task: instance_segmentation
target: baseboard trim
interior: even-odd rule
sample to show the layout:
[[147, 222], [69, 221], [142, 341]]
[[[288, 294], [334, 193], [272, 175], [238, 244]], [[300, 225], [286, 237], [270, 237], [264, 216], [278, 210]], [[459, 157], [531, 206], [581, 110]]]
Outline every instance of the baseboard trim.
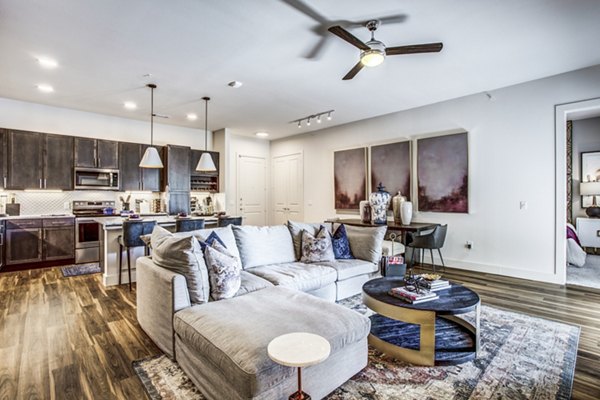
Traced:
[[566, 284], [557, 275], [543, 272], [531, 271], [524, 270], [512, 267], [499, 265], [480, 263], [469, 262], [461, 260], [451, 259], [446, 259], [446, 264], [453, 268], [479, 272], [524, 279], [563, 285]]

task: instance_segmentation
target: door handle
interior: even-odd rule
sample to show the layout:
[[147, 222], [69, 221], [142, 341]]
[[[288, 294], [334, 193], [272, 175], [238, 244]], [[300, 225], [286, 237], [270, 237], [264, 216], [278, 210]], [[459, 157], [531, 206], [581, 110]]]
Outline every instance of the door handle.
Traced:
[[7, 177], [5, 176], [4, 175], [3, 180], [4, 188], [8, 187], [7, 186]]
[[48, 179], [44, 178], [44, 188], [47, 188], [47, 180]]
[[42, 183], [42, 178], [40, 178], [39, 181], [39, 188], [42, 189], [43, 188]]

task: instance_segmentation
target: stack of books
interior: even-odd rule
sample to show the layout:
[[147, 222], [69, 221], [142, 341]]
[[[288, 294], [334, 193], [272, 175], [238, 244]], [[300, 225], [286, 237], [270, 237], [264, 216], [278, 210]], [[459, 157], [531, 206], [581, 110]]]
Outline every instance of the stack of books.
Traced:
[[396, 287], [389, 290], [389, 294], [394, 297], [399, 298], [409, 303], [413, 304], [417, 304], [433, 300], [440, 298], [434, 291], [423, 290], [418, 293], [410, 290], [405, 287]]
[[433, 292], [450, 288], [450, 283], [448, 280], [438, 279], [437, 280], [429, 281], [428, 280], [423, 282], [422, 284], [428, 289]]

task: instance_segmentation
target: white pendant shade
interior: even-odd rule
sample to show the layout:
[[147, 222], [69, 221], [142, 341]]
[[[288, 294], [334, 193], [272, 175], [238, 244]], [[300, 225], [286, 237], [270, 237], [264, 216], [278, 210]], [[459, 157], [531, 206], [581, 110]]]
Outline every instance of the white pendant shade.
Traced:
[[203, 172], [213, 172], [217, 170], [213, 160], [210, 154], [206, 152], [201, 155], [201, 156], [199, 161], [196, 167], [196, 171]]
[[139, 165], [139, 167], [144, 168], [162, 168], [164, 167], [157, 150], [155, 147], [148, 147], [145, 152]]

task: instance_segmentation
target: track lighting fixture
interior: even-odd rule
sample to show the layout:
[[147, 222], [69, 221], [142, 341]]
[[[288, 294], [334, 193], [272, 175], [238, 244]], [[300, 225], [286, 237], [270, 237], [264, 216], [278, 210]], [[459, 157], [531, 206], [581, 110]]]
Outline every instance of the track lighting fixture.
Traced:
[[297, 123], [298, 128], [302, 128], [302, 122], [306, 121], [306, 126], [311, 126], [311, 122], [314, 118], [316, 120], [317, 124], [321, 124], [323, 120], [322, 121], [322, 116], [326, 115], [327, 120], [330, 121], [332, 118], [332, 113], [336, 111], [334, 110], [330, 110], [322, 112], [321, 112], [301, 118], [292, 121], [289, 123]]

